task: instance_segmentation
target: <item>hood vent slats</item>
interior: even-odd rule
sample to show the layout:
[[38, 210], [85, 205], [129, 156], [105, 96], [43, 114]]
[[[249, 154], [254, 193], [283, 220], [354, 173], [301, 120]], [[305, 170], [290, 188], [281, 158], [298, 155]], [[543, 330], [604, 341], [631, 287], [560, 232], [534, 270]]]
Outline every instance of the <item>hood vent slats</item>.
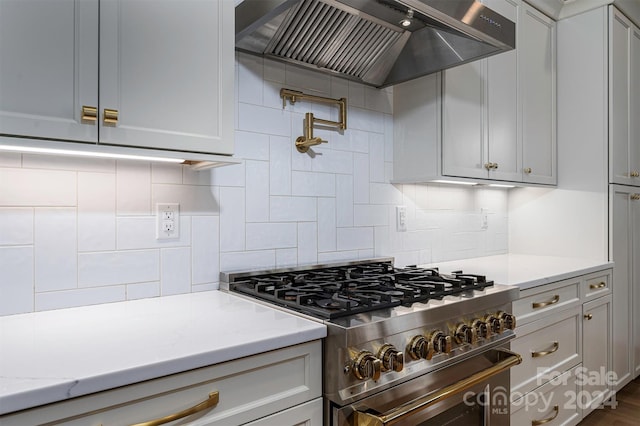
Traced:
[[384, 53], [388, 47], [400, 39], [401, 33], [388, 28], [317, 0], [302, 0], [292, 8], [280, 27], [273, 40], [267, 47], [265, 54], [303, 62], [357, 78], [363, 78], [367, 72]]

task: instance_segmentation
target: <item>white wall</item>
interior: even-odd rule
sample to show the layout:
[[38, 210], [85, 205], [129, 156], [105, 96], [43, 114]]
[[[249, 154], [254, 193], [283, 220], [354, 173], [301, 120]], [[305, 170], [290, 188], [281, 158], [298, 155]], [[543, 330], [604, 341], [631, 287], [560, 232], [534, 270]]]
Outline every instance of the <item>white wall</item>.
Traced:
[[[262, 268], [379, 256], [395, 256], [397, 265], [434, 262], [507, 252], [507, 192], [501, 189], [391, 184], [393, 148], [392, 89], [377, 90], [333, 77], [239, 53], [236, 69], [236, 155], [243, 164], [194, 173], [188, 167], [108, 160], [94, 160], [14, 154], [0, 154], [0, 315], [11, 314], [213, 289], [218, 287], [219, 270]], [[282, 86], [324, 96], [348, 98], [348, 129], [341, 135], [331, 129], [314, 132], [330, 142], [314, 149], [315, 157], [298, 153], [292, 143], [302, 132], [304, 112], [313, 112], [317, 117], [337, 119], [335, 109], [330, 106], [301, 102], [283, 109], [279, 93]], [[156, 202], [180, 202], [182, 235], [178, 241], [156, 241], [153, 211]], [[407, 205], [408, 232], [395, 232], [395, 205]], [[480, 208], [487, 209], [488, 228], [482, 230]]]

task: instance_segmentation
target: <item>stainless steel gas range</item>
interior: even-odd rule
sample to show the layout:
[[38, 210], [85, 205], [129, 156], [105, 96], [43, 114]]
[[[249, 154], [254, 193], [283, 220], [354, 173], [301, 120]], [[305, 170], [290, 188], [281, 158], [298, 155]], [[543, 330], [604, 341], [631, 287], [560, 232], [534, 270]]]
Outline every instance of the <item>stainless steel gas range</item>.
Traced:
[[483, 276], [459, 272], [445, 276], [436, 270], [414, 267], [394, 268], [392, 258], [378, 259], [272, 270], [222, 273], [221, 289], [247, 296], [326, 324], [328, 333], [323, 345], [323, 390], [325, 409], [324, 417], [326, 425], [509, 425], [509, 368], [521, 362], [521, 356], [507, 350], [517, 321], [511, 313], [511, 304], [518, 296], [518, 288], [497, 285]]

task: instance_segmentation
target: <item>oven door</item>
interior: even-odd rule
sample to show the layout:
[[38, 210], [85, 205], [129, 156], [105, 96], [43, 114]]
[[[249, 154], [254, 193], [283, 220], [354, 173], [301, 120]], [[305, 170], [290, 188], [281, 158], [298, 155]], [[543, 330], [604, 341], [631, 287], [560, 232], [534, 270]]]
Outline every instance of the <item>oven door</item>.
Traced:
[[427, 426], [458, 425], [462, 426], [483, 425], [499, 426], [510, 425], [510, 383], [509, 368], [522, 362], [519, 355], [502, 348], [496, 348], [481, 353], [465, 360], [424, 375], [350, 405], [337, 409], [333, 413], [334, 424], [357, 426], [383, 426], [388, 425]]

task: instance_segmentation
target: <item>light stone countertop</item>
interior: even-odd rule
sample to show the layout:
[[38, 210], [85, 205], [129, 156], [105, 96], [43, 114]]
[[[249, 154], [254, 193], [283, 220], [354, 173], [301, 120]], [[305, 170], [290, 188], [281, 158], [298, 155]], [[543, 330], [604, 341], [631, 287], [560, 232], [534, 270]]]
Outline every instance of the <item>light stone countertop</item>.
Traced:
[[499, 255], [420, 265], [424, 267], [438, 267], [440, 272], [445, 274], [460, 270], [464, 272], [483, 275], [489, 280], [493, 280], [497, 284], [517, 286], [523, 290], [614, 267], [613, 262], [551, 256], [540, 256], [516, 254]]
[[0, 317], [0, 414], [7, 413], [59, 401], [188, 370], [219, 363], [326, 337], [326, 327], [322, 324], [219, 291], [204, 292]]

